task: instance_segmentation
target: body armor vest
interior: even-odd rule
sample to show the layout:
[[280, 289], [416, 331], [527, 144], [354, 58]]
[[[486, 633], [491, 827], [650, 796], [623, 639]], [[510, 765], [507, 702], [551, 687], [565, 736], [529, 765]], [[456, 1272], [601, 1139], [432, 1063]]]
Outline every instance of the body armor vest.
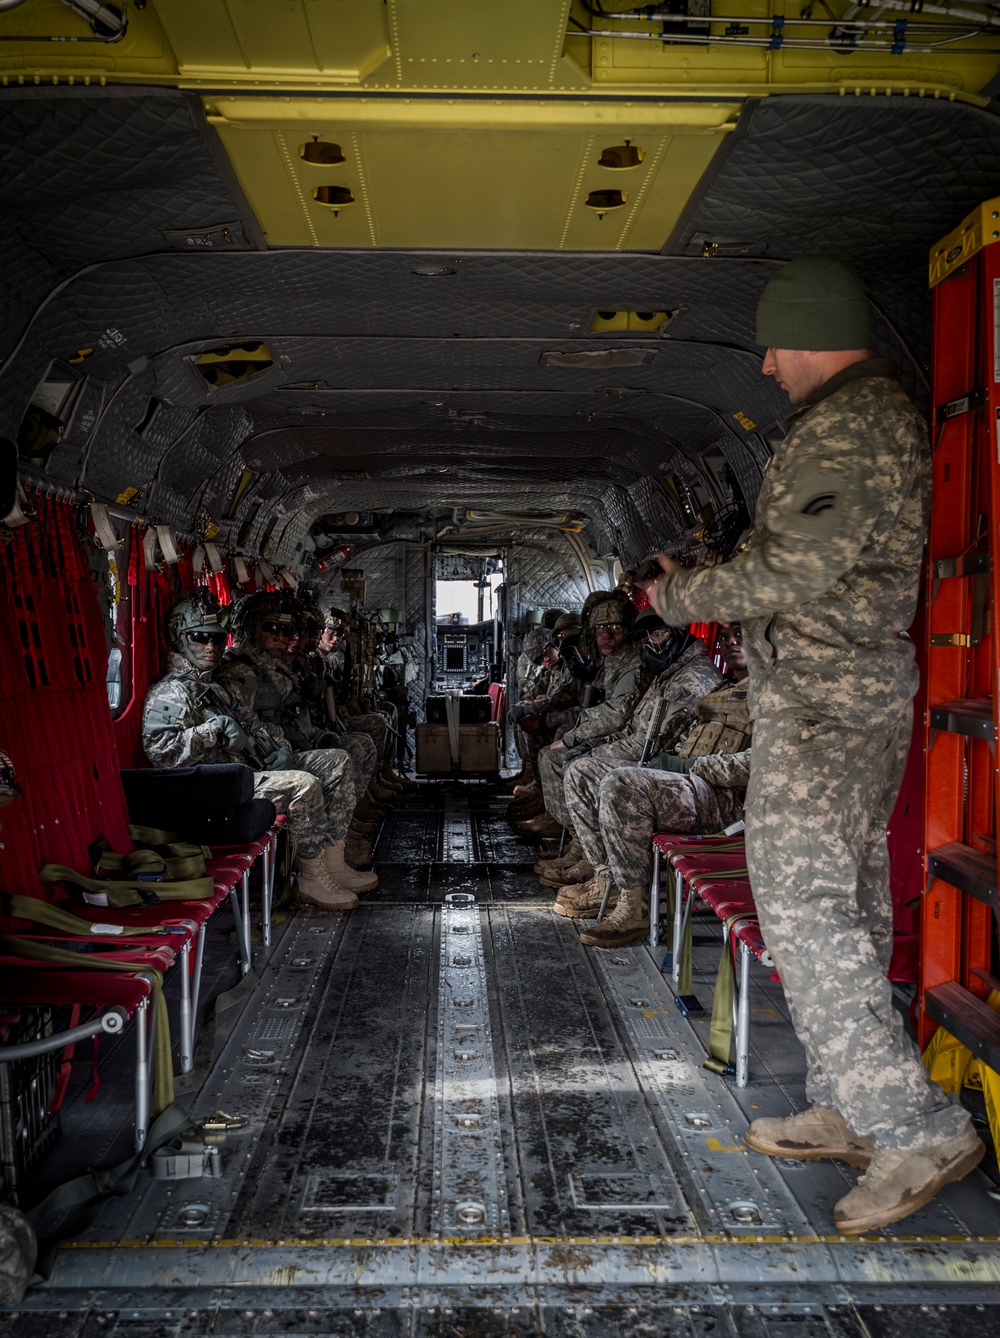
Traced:
[[677, 745], [676, 752], [681, 757], [701, 757], [713, 754], [740, 752], [749, 746], [752, 728], [748, 713], [746, 680], [737, 685], [727, 685], [708, 695], [700, 701], [696, 709], [694, 721]]

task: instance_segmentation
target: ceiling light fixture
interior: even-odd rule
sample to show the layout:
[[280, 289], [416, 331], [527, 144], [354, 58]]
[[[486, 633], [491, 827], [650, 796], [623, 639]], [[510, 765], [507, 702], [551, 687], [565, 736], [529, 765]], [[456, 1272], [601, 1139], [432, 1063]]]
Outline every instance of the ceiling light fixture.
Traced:
[[412, 269], [411, 273], [416, 276], [421, 277], [445, 277], [457, 275], [457, 270], [453, 267], [434, 265], [423, 265]]

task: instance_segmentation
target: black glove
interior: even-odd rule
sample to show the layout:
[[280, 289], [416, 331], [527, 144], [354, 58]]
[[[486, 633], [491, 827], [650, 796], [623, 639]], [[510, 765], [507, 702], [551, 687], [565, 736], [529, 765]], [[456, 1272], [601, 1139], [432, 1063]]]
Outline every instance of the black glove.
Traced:
[[689, 774], [692, 770], [694, 763], [697, 759], [689, 757], [682, 757], [673, 753], [665, 752], [652, 759], [648, 765], [652, 769], [682, 774]]

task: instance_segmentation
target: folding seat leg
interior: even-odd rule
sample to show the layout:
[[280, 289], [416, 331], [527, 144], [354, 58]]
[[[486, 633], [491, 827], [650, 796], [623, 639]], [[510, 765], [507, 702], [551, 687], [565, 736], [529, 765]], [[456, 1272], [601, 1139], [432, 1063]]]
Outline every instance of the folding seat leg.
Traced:
[[649, 907], [649, 932], [648, 943], [651, 948], [655, 948], [659, 941], [660, 891], [660, 883], [662, 854], [654, 844], [652, 855], [652, 870], [650, 886]]
[[153, 1046], [150, 1032], [152, 1012], [149, 999], [145, 999], [140, 1002], [135, 1015], [136, 1049], [135, 1094], [135, 1152], [141, 1152], [145, 1146], [150, 1120], [152, 1084], [152, 1062]]
[[684, 879], [681, 873], [675, 869], [675, 902], [674, 915], [672, 968], [671, 977], [674, 984], [679, 984], [681, 964], [681, 955], [689, 909], [689, 899], [686, 894]]
[[250, 901], [250, 865], [242, 873], [240, 881], [241, 902], [248, 958], [251, 950], [251, 924]]
[[192, 1008], [192, 985], [190, 972], [192, 941], [188, 940], [181, 949], [179, 966], [180, 976], [180, 1072], [185, 1075], [193, 1070], [194, 1039], [194, 1020]]
[[752, 953], [741, 941], [740, 946], [739, 982], [736, 1006], [736, 1087], [747, 1088], [749, 1080], [750, 993], [750, 969]]
[[244, 918], [241, 903], [241, 891], [237, 888], [232, 888], [229, 894], [231, 910], [234, 918], [237, 941], [240, 972], [244, 976], [249, 973], [251, 966], [249, 944], [249, 926]]
[[262, 863], [262, 940], [265, 951], [270, 950], [272, 939], [272, 927], [271, 922], [273, 899], [274, 869], [274, 860], [275, 842], [271, 841], [264, 848], [261, 855]]
[[192, 973], [191, 1000], [192, 1024], [192, 1056], [197, 1037], [201, 982], [207, 926], [207, 921], [199, 926], [195, 940], [194, 953], [194, 964]]

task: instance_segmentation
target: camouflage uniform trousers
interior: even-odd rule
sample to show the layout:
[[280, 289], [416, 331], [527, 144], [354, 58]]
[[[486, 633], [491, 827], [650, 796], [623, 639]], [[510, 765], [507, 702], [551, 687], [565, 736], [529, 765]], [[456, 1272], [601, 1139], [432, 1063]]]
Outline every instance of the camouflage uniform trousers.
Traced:
[[564, 790], [573, 827], [591, 864], [609, 864], [616, 887], [648, 886], [651, 878], [651, 838], [656, 831], [690, 834], [718, 831], [741, 816], [742, 796], [735, 791], [715, 787], [700, 777], [619, 764], [612, 760], [586, 756], [573, 764], [564, 778]]
[[546, 811], [564, 826], [571, 826], [571, 816], [566, 803], [564, 780], [568, 768], [579, 759], [585, 758], [590, 750], [586, 747], [553, 749], [549, 747], [542, 750], [537, 757], [537, 772], [541, 786]]
[[279, 811], [287, 814], [303, 858], [313, 858], [319, 855], [327, 842], [337, 842], [344, 839], [357, 801], [356, 787], [351, 760], [343, 749], [315, 749], [293, 753], [295, 769], [255, 772], [255, 797], [272, 799]]
[[386, 758], [391, 736], [388, 723], [382, 714], [374, 712], [343, 718], [349, 733], [370, 738], [376, 750], [375, 770], [379, 769]]
[[806, 1051], [808, 1101], [838, 1111], [855, 1133], [873, 1136], [877, 1148], [911, 1149], [963, 1134], [970, 1117], [929, 1078], [894, 1006], [886, 973], [892, 946], [892, 913], [886, 828], [900, 785], [911, 733], [910, 707], [894, 726], [853, 728], [831, 721], [775, 716], [756, 720], [746, 815], [748, 865], [762, 932], [782, 980], [795, 1030]]
[[580, 707], [571, 707], [547, 712], [539, 728], [532, 732], [518, 730], [524, 740], [525, 749], [524, 758], [538, 775], [538, 757], [542, 749], [548, 746], [576, 723], [580, 713]]
[[349, 730], [344, 734], [338, 735], [336, 747], [345, 750], [351, 758], [358, 798], [365, 793], [377, 767], [378, 757], [376, 747], [372, 739], [365, 734]]

